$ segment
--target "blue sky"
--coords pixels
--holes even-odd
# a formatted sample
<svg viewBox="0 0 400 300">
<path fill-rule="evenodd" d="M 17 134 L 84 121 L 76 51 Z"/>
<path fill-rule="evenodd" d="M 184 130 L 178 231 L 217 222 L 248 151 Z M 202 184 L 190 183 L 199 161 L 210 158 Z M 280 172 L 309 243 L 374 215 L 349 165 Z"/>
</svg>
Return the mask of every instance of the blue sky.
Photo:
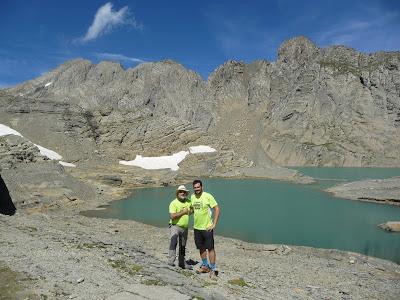
<svg viewBox="0 0 400 300">
<path fill-rule="evenodd" d="M 108 1 L 0 0 L 0 87 L 10 86 L 38 76 L 68 60 L 79 57 L 88 59 L 96 63 L 105 59 L 119 61 L 124 67 L 132 67 L 143 61 L 147 62 L 172 59 L 197 72 L 205 79 L 216 68 L 229 59 L 240 60 L 248 63 L 258 59 L 275 60 L 278 47 L 284 40 L 304 34 L 321 47 L 337 44 L 344 44 L 363 52 L 388 51 L 400 51 L 400 0 L 359 0 L 292 1 L 288 0 L 262 1 L 189 0 L 169 1 L 140 0 L 132 1 Z"/>
</svg>

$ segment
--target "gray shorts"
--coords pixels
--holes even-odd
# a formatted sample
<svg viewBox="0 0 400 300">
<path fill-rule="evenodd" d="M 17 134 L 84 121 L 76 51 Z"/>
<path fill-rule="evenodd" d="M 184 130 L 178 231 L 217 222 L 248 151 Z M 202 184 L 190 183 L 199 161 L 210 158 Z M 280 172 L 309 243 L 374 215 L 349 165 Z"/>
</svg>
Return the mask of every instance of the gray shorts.
<svg viewBox="0 0 400 300">
<path fill-rule="evenodd" d="M 179 226 L 170 224 L 169 226 L 170 232 L 170 250 L 175 250 L 179 240 L 179 246 L 185 247 L 186 245 L 188 233 L 188 229 L 187 228 L 183 228 Z"/>
</svg>

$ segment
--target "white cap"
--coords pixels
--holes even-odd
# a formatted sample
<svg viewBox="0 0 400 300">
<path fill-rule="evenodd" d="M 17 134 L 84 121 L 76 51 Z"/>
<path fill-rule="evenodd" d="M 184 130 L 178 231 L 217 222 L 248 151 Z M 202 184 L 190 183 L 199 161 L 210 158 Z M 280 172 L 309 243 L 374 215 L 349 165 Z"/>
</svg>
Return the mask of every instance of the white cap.
<svg viewBox="0 0 400 300">
<path fill-rule="evenodd" d="M 177 189 L 177 191 L 182 191 L 189 192 L 189 191 L 184 185 L 180 185 Z"/>
</svg>

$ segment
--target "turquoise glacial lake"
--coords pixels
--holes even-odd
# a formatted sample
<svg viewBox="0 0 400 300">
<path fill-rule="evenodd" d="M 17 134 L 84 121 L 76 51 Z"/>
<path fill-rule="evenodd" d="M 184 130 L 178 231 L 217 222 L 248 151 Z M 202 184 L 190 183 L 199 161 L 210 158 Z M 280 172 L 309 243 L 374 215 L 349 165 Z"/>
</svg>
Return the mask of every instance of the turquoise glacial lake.
<svg viewBox="0 0 400 300">
<path fill-rule="evenodd" d="M 317 183 L 305 185 L 261 179 L 212 179 L 203 181 L 204 189 L 214 195 L 221 209 L 221 215 L 216 234 L 256 243 L 298 245 L 351 251 L 395 261 L 400 264 L 400 233 L 389 233 L 376 226 L 387 221 L 400 221 L 400 207 L 336 198 L 322 190 L 325 188 L 350 181 L 369 179 L 387 178 L 400 175 L 400 168 L 295 168 L 303 173 L 317 179 Z M 174 195 L 175 187 L 136 189 L 128 198 L 112 202 L 105 209 L 85 212 L 84 215 L 106 218 L 129 219 L 165 228 L 169 222 L 168 206 Z"/>
</svg>

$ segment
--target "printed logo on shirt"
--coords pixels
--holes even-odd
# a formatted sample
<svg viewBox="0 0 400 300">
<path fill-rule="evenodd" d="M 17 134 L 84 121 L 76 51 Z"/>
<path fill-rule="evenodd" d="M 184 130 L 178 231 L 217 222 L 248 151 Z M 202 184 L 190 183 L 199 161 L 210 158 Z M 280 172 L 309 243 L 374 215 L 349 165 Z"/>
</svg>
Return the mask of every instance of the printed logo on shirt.
<svg viewBox="0 0 400 300">
<path fill-rule="evenodd" d="M 193 205 L 194 209 L 196 209 L 197 210 L 202 208 L 202 203 L 200 202 L 194 202 Z"/>
</svg>

